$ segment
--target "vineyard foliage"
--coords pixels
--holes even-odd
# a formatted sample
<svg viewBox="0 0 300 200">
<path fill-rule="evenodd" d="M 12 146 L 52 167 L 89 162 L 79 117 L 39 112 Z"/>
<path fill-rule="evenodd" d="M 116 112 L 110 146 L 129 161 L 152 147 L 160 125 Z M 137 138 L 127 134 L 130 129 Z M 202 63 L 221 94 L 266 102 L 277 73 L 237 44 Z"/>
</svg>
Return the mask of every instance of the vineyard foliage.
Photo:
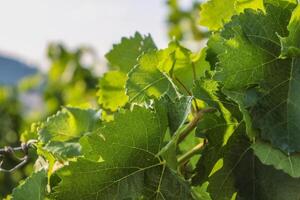
<svg viewBox="0 0 300 200">
<path fill-rule="evenodd" d="M 202 38 L 208 36 L 206 47 L 196 52 L 189 50 L 177 40 L 172 40 L 166 48 L 159 49 L 150 35 L 143 35 L 137 32 L 131 37 L 121 39 L 106 55 L 109 65 L 108 71 L 104 73 L 96 88 L 95 79 L 85 68 L 78 68 L 74 73 L 78 81 L 68 83 L 68 92 L 83 79 L 85 92 L 81 93 L 97 96 L 98 107 L 82 105 L 82 101 L 88 101 L 91 96 L 82 96 L 79 103 L 71 102 L 45 120 L 35 124 L 31 134 L 27 134 L 26 140 L 34 139 L 38 141 L 35 146 L 38 157 L 35 166 L 35 172 L 11 192 L 10 198 L 15 200 L 28 199 L 34 200 L 49 199 L 73 200 L 78 199 L 92 200 L 99 199 L 161 199 L 232 200 L 236 199 L 253 200 L 296 200 L 300 199 L 300 64 L 300 5 L 294 0 L 252 0 L 248 1 L 236 0 L 211 0 L 200 5 L 196 4 L 193 9 L 200 7 L 200 24 L 207 27 L 211 34 L 198 30 Z M 65 79 L 58 79 L 58 70 L 50 80 L 52 84 L 58 84 Z M 49 87 L 49 93 L 61 94 L 58 85 Z M 176 9 L 176 1 L 170 1 L 174 16 L 180 12 Z M 178 34 L 179 40 L 183 37 L 179 27 L 173 27 Z M 66 62 L 74 56 L 61 54 Z M 191 19 L 192 15 L 185 14 L 186 19 Z M 67 96 L 61 96 L 62 101 Z"/>
</svg>

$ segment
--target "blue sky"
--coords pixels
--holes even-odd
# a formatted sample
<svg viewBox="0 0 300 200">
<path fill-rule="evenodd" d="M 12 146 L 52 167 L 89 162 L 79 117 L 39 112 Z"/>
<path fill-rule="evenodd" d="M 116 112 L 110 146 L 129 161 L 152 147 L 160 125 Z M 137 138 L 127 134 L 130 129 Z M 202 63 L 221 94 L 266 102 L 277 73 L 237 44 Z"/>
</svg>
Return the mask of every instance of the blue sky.
<svg viewBox="0 0 300 200">
<path fill-rule="evenodd" d="M 39 65 L 45 65 L 45 49 L 48 42 L 55 41 L 62 41 L 70 47 L 74 47 L 84 44 L 94 47 L 100 57 L 110 49 L 113 43 L 118 42 L 122 36 L 127 36 L 132 35 L 135 31 L 139 31 L 144 34 L 151 33 L 158 46 L 164 47 L 167 43 L 166 30 L 165 22 L 167 11 L 165 4 L 165 0 L 25 0 L 8 0 L 1 2 L 0 11 L 1 36 L 0 39 L 0 52 L 10 55 L 16 56 L 27 61 L 35 63 Z"/>
</svg>

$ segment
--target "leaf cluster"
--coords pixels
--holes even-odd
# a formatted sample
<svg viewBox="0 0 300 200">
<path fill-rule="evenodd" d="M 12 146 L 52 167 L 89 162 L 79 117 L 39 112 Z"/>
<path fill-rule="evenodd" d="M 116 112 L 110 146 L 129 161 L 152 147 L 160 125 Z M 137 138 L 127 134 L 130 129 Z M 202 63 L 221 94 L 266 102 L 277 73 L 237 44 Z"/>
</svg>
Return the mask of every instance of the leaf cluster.
<svg viewBox="0 0 300 200">
<path fill-rule="evenodd" d="M 300 198 L 300 135 L 300 92 L 299 27 L 299 6 L 297 2 L 281 0 L 254 0 L 250 1 L 232 0 L 225 3 L 221 0 L 211 0 L 201 5 L 200 22 L 212 31 L 205 48 L 198 52 L 193 52 L 176 41 L 171 41 L 166 49 L 158 49 L 151 36 L 138 33 L 128 38 L 122 38 L 120 43 L 114 45 L 112 50 L 106 54 L 110 70 L 103 75 L 99 82 L 97 95 L 100 109 L 86 109 L 74 107 L 66 107 L 42 123 L 37 130 L 39 141 L 37 145 L 40 165 L 34 174 L 12 192 L 13 199 L 78 199 L 171 199 L 228 200 L 236 199 L 255 200 L 296 200 Z"/>
</svg>

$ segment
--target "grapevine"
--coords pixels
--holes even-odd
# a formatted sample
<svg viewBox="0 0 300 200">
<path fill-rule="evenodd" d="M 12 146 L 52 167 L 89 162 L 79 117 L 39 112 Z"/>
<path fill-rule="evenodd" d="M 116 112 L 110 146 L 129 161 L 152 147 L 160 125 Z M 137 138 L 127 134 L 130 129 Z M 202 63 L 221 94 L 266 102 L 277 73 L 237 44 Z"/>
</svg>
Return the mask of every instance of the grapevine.
<svg viewBox="0 0 300 200">
<path fill-rule="evenodd" d="M 1 161 L 0 173 L 15 171 L 26 164 L 29 158 L 28 149 L 32 148 L 36 157 L 33 173 L 13 190 L 7 198 L 40 200 L 45 199 L 71 200 L 76 199 L 101 200 L 121 199 L 212 200 L 300 200 L 300 92 L 300 4 L 295 0 L 251 0 L 247 1 L 233 0 L 211 0 L 193 5 L 190 12 L 179 9 L 177 1 L 171 0 L 167 3 L 172 9 L 168 20 L 170 28 L 169 34 L 175 36 L 166 48 L 158 48 L 150 34 L 144 35 L 137 32 L 132 37 L 123 37 L 105 56 L 108 63 L 108 70 L 98 80 L 87 68 L 80 65 L 80 57 L 85 50 L 69 53 L 60 45 L 48 52 L 53 61 L 49 77 L 45 98 L 48 103 L 55 102 L 47 113 L 47 118 L 33 124 L 21 137 L 24 143 L 19 147 L 7 147 L 0 150 L 0 158 L 6 154 L 15 155 L 15 151 L 23 151 L 24 157 L 19 158 L 20 163 L 10 169 L 3 169 Z M 182 45 L 190 34 L 200 49 L 199 40 L 207 39 L 206 46 L 195 52 Z M 60 75 L 71 66 L 75 68 L 71 77 L 66 82 Z M 189 25 L 185 33 L 181 25 L 186 19 Z M 200 21 L 194 18 L 195 11 L 199 12 Z M 195 22 L 205 27 L 203 31 Z M 58 47 L 59 53 L 52 52 Z"/>
</svg>

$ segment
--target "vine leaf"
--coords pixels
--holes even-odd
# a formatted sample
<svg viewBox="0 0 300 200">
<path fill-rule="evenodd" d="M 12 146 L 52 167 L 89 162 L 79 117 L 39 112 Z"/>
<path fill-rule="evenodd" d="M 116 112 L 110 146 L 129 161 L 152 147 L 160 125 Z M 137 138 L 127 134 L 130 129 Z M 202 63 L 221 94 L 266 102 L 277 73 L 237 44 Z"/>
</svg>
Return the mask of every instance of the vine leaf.
<svg viewBox="0 0 300 200">
<path fill-rule="evenodd" d="M 184 124 L 186 121 L 191 110 L 192 102 L 193 97 L 189 96 L 181 96 L 178 98 L 172 99 L 168 96 L 164 96 L 160 101 L 161 102 L 166 106 L 167 110 L 168 119 L 171 135 L 175 134 Z"/>
<path fill-rule="evenodd" d="M 106 72 L 99 82 L 99 89 L 97 93 L 98 97 L 98 102 L 102 108 L 107 109 L 108 109 L 113 112 L 117 110 L 118 108 L 122 107 L 127 103 L 128 99 L 128 97 L 125 92 L 125 86 L 127 78 L 125 73 L 118 71 L 108 71 L 110 72 Z"/>
<path fill-rule="evenodd" d="M 191 52 L 191 51 L 182 46 L 176 41 L 171 41 L 166 49 L 160 50 L 157 53 L 159 58 L 159 62 L 157 68 L 166 73 L 173 79 L 179 79 L 183 83 L 186 88 L 192 88 L 194 79 L 205 76 L 205 72 L 209 69 L 209 64 L 205 61 L 206 52 L 206 48 L 196 54 Z"/>
<path fill-rule="evenodd" d="M 215 78 L 223 83 L 223 91 L 227 90 L 226 94 L 234 100 L 240 92 L 242 97 L 250 87 L 257 87 L 258 92 L 256 100 L 256 104 L 248 108 L 250 115 L 253 120 L 253 128 L 258 129 L 262 138 L 269 141 L 276 147 L 288 152 L 300 151 L 300 137 L 298 133 L 300 129 L 297 124 L 300 118 L 300 109 L 298 105 L 300 101 L 300 96 L 298 92 L 300 76 L 299 69 L 299 59 L 284 59 L 280 58 L 281 50 L 280 41 L 278 35 L 287 36 L 288 34 L 287 26 L 291 16 L 292 11 L 296 5 L 291 3 L 286 3 L 285 6 L 275 6 L 271 4 L 265 4 L 266 14 L 260 11 L 246 10 L 243 14 L 233 17 L 232 21 L 226 25 L 221 35 L 225 41 L 225 51 L 218 55 L 219 62 L 216 67 L 217 70 Z M 238 99 L 237 103 L 242 107 L 246 105 Z"/>
<path fill-rule="evenodd" d="M 255 187 L 255 192 L 251 191 L 245 192 L 245 199 L 249 199 L 254 200 L 258 199 L 269 200 L 280 200 L 285 199 L 292 200 L 296 200 L 300 198 L 300 192 L 299 194 L 300 186 L 300 178 L 293 178 L 280 170 L 276 170 L 274 167 L 270 166 L 264 165 L 258 160 L 254 159 L 254 163 L 251 163 L 255 170 L 247 169 L 252 172 L 253 176 L 243 177 L 246 179 L 252 179 L 252 187 Z M 250 172 L 245 170 L 244 173 Z"/>
<path fill-rule="evenodd" d="M 219 136 L 217 134 L 209 136 L 208 140 L 209 144 L 204 150 L 196 167 L 197 174 L 194 176 L 193 181 L 194 184 L 202 184 L 208 181 L 209 183 L 207 190 L 211 196 L 212 199 L 219 200 L 231 200 L 239 189 L 241 187 L 249 188 L 248 182 L 242 178 L 245 176 L 251 176 L 252 174 L 239 172 L 244 168 L 240 166 L 244 163 L 249 164 L 247 157 L 249 150 L 250 143 L 244 133 L 244 125 L 243 123 L 237 126 L 225 145 L 223 145 L 224 137 L 224 133 Z M 239 196 L 243 196 L 242 194 L 238 194 Z M 238 177 L 236 174 L 239 173 Z M 243 186 L 239 185 L 243 184 Z"/>
<path fill-rule="evenodd" d="M 276 169 L 281 170 L 288 174 L 292 177 L 296 178 L 300 178 L 300 156 L 297 154 L 293 155 L 288 155 L 284 153 L 278 149 L 273 148 L 271 145 L 260 141 L 256 141 L 252 146 L 252 150 L 253 149 L 255 154 L 260 160 L 263 164 L 267 165 L 271 165 L 275 167 Z"/>
<path fill-rule="evenodd" d="M 43 149 L 48 151 L 59 157 L 64 158 L 71 158 L 80 155 L 80 151 L 81 147 L 79 143 L 79 138 L 97 128 L 101 125 L 99 114 L 96 110 L 75 108 L 76 107 L 65 107 L 60 111 L 56 114 L 48 118 L 43 124 L 39 131 L 39 137 L 40 141 L 44 144 Z"/>
<path fill-rule="evenodd" d="M 127 81 L 126 86 L 126 92 L 129 97 L 129 102 L 134 103 L 132 102 L 141 103 L 151 98 L 158 98 L 166 94 L 173 98 L 179 95 L 178 94 L 175 86 L 167 75 L 159 70 L 157 67 L 160 61 L 160 59 L 156 51 L 154 51 L 143 55 L 139 60 L 139 64 L 129 72 Z"/>
<path fill-rule="evenodd" d="M 199 123 L 196 130 L 196 135 L 202 137 L 207 138 L 208 143 L 203 150 L 200 158 L 196 166 L 196 173 L 193 178 L 193 184 L 198 185 L 206 184 L 204 182 L 209 182 L 207 189 L 212 199 L 221 200 L 231 200 L 239 189 L 236 185 L 241 180 L 240 177 L 234 175 L 240 171 L 240 162 L 245 159 L 249 149 L 250 144 L 245 134 L 245 124 L 241 121 L 239 123 L 235 117 L 237 117 L 241 120 L 239 116 L 236 105 L 220 94 L 218 83 L 213 80 L 204 80 L 196 81 L 193 91 L 196 98 L 204 100 L 208 105 L 217 108 L 219 112 L 206 114 Z M 244 182 L 244 186 L 248 188 L 249 187 L 248 182 Z M 240 176 L 243 177 L 243 172 Z"/>
<path fill-rule="evenodd" d="M 156 49 L 156 46 L 153 41 L 150 35 L 146 36 L 142 36 L 140 33 L 136 32 L 134 36 L 132 37 L 127 38 L 123 37 L 120 43 L 114 45 L 112 50 L 105 55 L 111 65 L 126 74 L 128 72 L 137 64 L 138 57 L 143 53 L 152 50 Z"/>
<path fill-rule="evenodd" d="M 177 98 L 173 99 L 172 99 L 168 96 L 162 96 L 164 97 L 159 100 L 159 104 L 163 105 L 166 109 L 166 111 L 168 118 L 169 129 L 171 138 L 167 145 L 164 146 L 158 154 L 159 155 L 163 157 L 165 159 L 166 163 L 171 169 L 176 170 L 178 166 L 177 157 L 177 151 L 178 153 L 177 145 L 177 141 L 179 136 L 179 132 L 184 125 L 185 121 L 186 122 L 191 110 L 192 102 L 193 97 L 189 96 L 181 96 Z"/>
<path fill-rule="evenodd" d="M 58 199 L 122 199 L 126 198 L 131 199 L 192 199 L 190 191 L 185 182 L 180 179 L 173 171 L 168 168 L 163 160 L 156 155 L 163 146 L 163 141 L 167 128 L 168 124 L 166 112 L 164 106 L 157 106 L 153 111 L 140 107 L 136 107 L 131 111 L 116 114 L 114 122 L 105 123 L 105 126 L 94 133 L 86 136 L 83 143 L 84 155 L 89 157 L 92 155 L 101 155 L 102 161 L 98 162 L 93 161 L 82 158 L 59 171 L 58 174 L 63 181 L 55 188 L 54 197 Z"/>
<path fill-rule="evenodd" d="M 236 119 L 233 118 L 232 113 L 226 107 L 231 106 L 229 107 L 236 106 L 231 102 L 220 96 L 219 85 L 216 81 L 207 79 L 201 79 L 203 80 L 196 81 L 193 89 L 193 93 L 195 97 L 205 102 L 208 106 L 216 108 L 219 111 L 215 113 L 207 113 L 199 123 L 196 130 L 196 135 L 199 137 L 206 137 L 210 138 L 221 146 L 223 143 L 226 144 L 227 139 L 224 138 L 229 138 L 232 133 L 233 133 L 234 129 L 238 123 L 237 123 Z M 217 136 L 216 141 L 213 137 Z M 221 138 L 224 136 L 223 140 Z M 225 135 L 221 134 L 225 133 Z"/>
<path fill-rule="evenodd" d="M 223 27 L 224 23 L 228 22 L 231 18 L 232 16 L 241 12 L 246 8 L 260 9 L 264 11 L 263 0 L 251 0 L 247 1 L 239 0 L 228 0 L 225 5 L 223 0 L 210 0 L 201 5 L 200 20 L 200 24 L 207 27 L 211 30 L 216 31 L 214 30 L 218 30 Z"/>
<path fill-rule="evenodd" d="M 12 199 L 15 200 L 29 200 L 27 199 L 34 200 L 44 200 L 46 196 L 46 195 L 47 175 L 45 171 L 46 170 L 41 170 L 41 171 L 34 173 L 29 177 L 26 180 L 13 190 L 12 195 Z"/>
<path fill-rule="evenodd" d="M 261 83 L 265 75 L 270 75 L 263 73 L 267 70 L 281 64 L 279 57 L 281 50 L 278 34 L 283 36 L 288 34 L 287 28 L 287 24 L 290 17 L 292 4 L 287 8 L 276 7 L 270 4 L 266 4 L 266 13 L 249 9 L 248 9 L 241 15 L 233 17 L 231 22 L 225 25 L 224 29 L 221 33 L 222 38 L 218 38 L 220 43 L 222 43 L 223 51 L 218 54 L 219 63 L 218 63 L 216 68 L 218 72 L 215 78 L 223 83 L 225 89 L 232 90 L 239 90 L 244 89 L 252 85 Z M 276 23 L 271 23 L 269 22 L 276 21 Z"/>
</svg>

